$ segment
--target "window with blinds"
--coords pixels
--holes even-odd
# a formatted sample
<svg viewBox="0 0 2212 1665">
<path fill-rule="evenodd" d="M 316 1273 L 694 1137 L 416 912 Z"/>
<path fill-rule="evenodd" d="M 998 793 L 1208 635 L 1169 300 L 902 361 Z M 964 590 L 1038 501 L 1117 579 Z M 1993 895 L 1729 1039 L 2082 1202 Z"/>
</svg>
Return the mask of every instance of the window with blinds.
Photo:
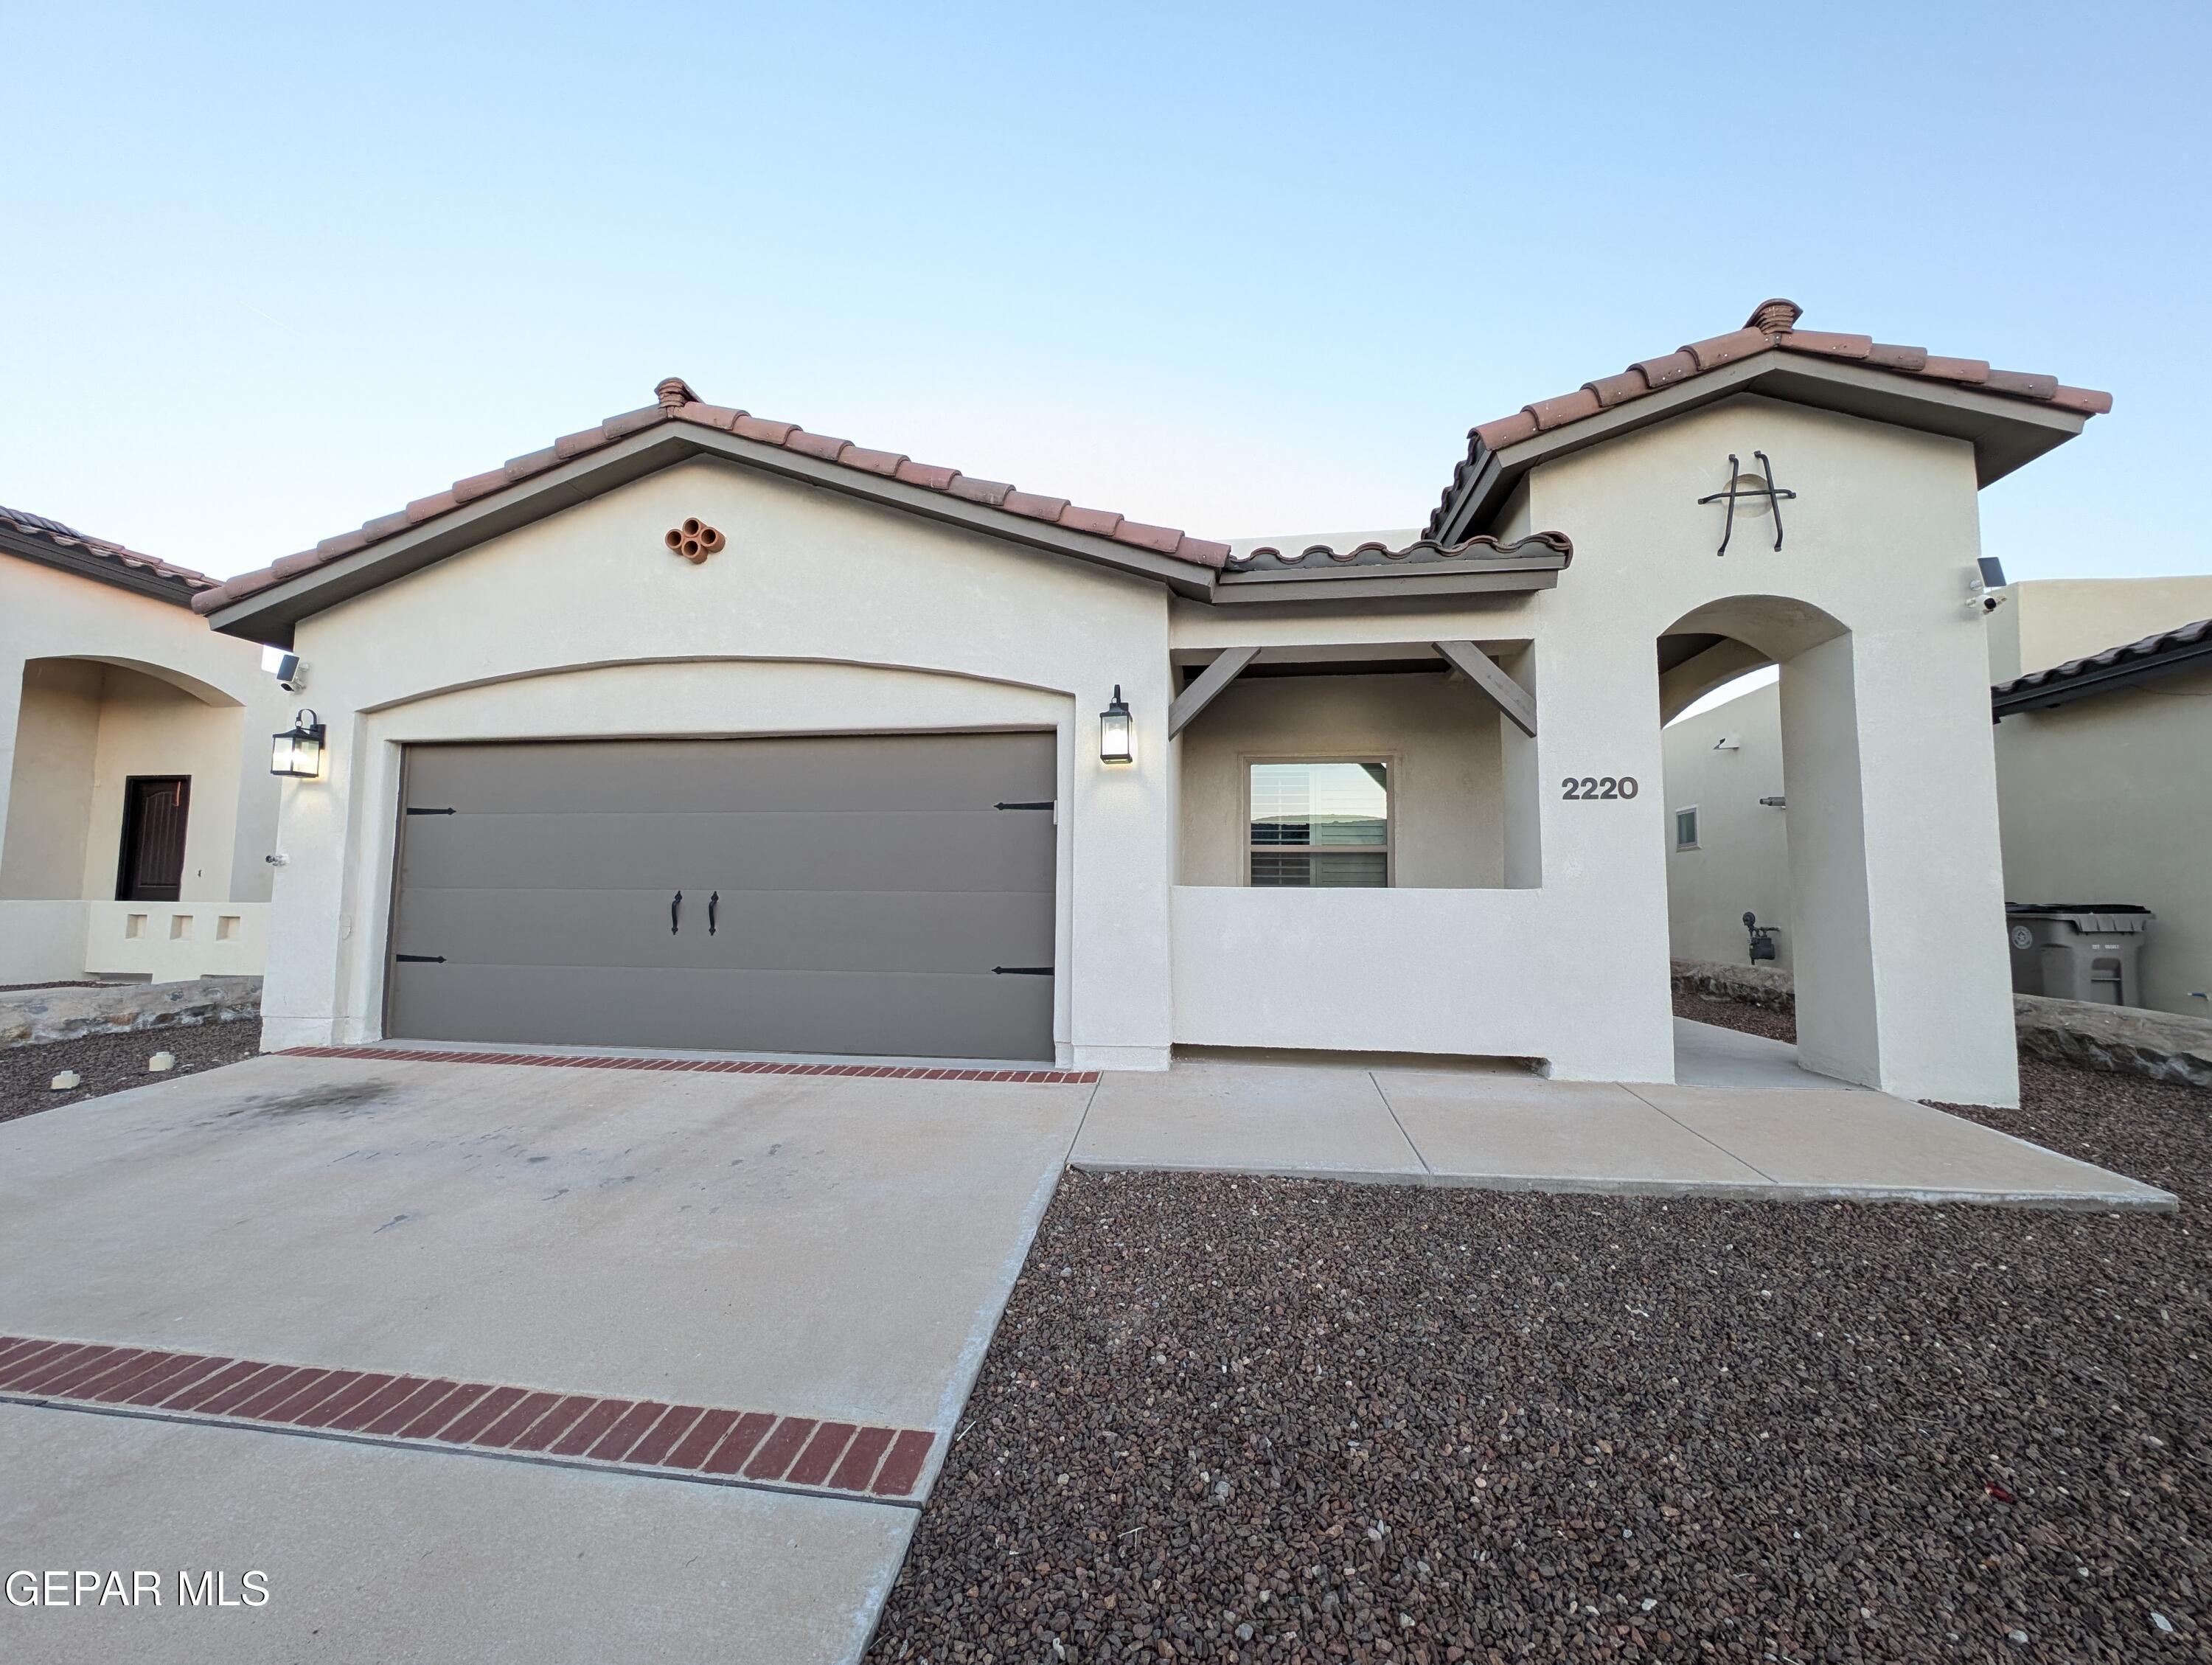
<svg viewBox="0 0 2212 1665">
<path fill-rule="evenodd" d="M 1390 882 L 1392 855 L 1389 764 L 1379 761 L 1258 762 L 1249 766 L 1249 884 L 1257 886 L 1386 887 Z"/>
</svg>

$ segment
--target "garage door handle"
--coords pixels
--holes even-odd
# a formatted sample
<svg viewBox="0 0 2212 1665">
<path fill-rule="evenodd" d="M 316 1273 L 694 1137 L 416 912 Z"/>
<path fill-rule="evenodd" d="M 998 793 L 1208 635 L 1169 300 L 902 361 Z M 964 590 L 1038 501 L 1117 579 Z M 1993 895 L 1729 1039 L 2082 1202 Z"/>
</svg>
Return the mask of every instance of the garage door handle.
<svg viewBox="0 0 2212 1665">
<path fill-rule="evenodd" d="M 1054 968 L 1050 966 L 1035 967 L 1012 966 L 994 966 L 992 969 L 994 975 L 1010 975 L 1049 976 L 1054 975 Z"/>
<path fill-rule="evenodd" d="M 675 892 L 671 903 L 671 928 L 672 935 L 677 933 L 679 928 L 680 908 L 683 899 L 683 894 L 679 889 Z"/>
<path fill-rule="evenodd" d="M 708 915 L 709 933 L 710 937 L 715 933 L 717 927 L 717 914 L 720 891 L 716 890 L 710 894 Z"/>
</svg>

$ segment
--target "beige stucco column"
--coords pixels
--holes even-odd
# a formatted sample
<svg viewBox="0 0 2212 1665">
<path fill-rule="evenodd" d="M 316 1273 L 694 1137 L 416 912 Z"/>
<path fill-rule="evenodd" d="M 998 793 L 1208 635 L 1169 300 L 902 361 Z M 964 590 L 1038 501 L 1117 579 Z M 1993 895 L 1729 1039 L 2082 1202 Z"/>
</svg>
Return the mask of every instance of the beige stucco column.
<svg viewBox="0 0 2212 1665">
<path fill-rule="evenodd" d="M 1783 662 L 1781 691 L 1800 1060 L 1811 1069 L 1915 1098 L 1993 1104 L 2017 1103 L 2018 1083 L 2003 921 L 1996 792 L 1980 635 L 1971 621 L 1936 615 L 1916 629 L 1838 635 Z"/>
</svg>

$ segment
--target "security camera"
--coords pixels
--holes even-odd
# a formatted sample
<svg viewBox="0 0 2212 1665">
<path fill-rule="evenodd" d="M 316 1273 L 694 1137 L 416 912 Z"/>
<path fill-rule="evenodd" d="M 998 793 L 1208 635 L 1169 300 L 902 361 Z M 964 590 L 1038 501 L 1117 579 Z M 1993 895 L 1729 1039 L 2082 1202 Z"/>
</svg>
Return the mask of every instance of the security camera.
<svg viewBox="0 0 2212 1665">
<path fill-rule="evenodd" d="M 1969 612 L 1982 615 L 1995 612 L 2008 598 L 2000 592 L 2007 583 L 2001 562 L 1996 557 L 1981 556 L 1966 575 L 1967 599 L 1964 605 Z"/>
<path fill-rule="evenodd" d="M 264 666 L 273 673 L 280 688 L 289 693 L 296 694 L 304 691 L 307 683 L 304 665 L 296 653 L 271 649 L 264 653 Z"/>
</svg>

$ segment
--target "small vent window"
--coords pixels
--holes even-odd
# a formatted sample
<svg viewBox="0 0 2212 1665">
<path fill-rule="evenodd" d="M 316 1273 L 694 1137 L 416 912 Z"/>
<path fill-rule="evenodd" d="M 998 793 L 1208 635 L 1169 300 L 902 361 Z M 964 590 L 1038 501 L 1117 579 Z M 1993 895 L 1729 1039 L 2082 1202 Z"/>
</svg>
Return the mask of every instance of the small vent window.
<svg viewBox="0 0 2212 1665">
<path fill-rule="evenodd" d="M 1679 850 L 1698 848 L 1698 810 L 1692 806 L 1676 810 L 1674 813 L 1674 848 Z"/>
</svg>

